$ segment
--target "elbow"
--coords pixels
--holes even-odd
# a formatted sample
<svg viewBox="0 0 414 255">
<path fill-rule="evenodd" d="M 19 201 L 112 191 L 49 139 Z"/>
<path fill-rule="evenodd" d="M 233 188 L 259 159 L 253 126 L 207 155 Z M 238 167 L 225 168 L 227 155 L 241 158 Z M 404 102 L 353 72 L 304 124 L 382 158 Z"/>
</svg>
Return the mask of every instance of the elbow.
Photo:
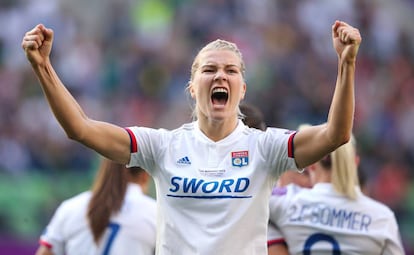
<svg viewBox="0 0 414 255">
<path fill-rule="evenodd" d="M 335 149 L 347 143 L 351 140 L 351 134 L 349 133 L 345 133 L 345 134 L 338 136 L 334 143 L 333 144 Z"/>
<path fill-rule="evenodd" d="M 80 135 L 76 132 L 70 132 L 66 131 L 66 135 L 68 139 L 69 137 L 69 139 L 74 141 L 78 141 L 78 142 L 82 140 Z"/>
<path fill-rule="evenodd" d="M 68 139 L 75 141 L 80 142 L 83 140 L 84 135 L 81 134 L 84 133 L 80 131 L 76 128 L 68 128 L 64 130 Z"/>
<path fill-rule="evenodd" d="M 72 121 L 61 124 L 67 137 L 71 140 L 79 142 L 82 142 L 90 131 L 88 131 L 89 123 L 86 121 L 82 121 L 78 120 L 76 121 Z"/>
<path fill-rule="evenodd" d="M 352 128 L 333 128 L 333 126 L 326 125 L 326 138 L 330 145 L 328 145 L 332 151 L 337 149 L 339 147 L 347 143 L 351 140 L 352 134 Z"/>
</svg>

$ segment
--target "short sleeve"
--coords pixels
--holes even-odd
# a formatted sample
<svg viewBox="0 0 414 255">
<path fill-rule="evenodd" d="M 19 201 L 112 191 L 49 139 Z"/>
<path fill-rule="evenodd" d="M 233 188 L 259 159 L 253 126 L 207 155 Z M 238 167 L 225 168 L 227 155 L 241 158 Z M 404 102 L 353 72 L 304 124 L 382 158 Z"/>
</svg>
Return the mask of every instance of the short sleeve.
<svg viewBox="0 0 414 255">
<path fill-rule="evenodd" d="M 165 130 L 161 129 L 155 129 L 143 127 L 128 127 L 124 129 L 126 129 L 130 137 L 131 141 L 131 152 L 130 161 L 127 165 L 127 167 L 133 167 L 138 166 L 143 168 L 149 172 L 152 176 L 156 163 L 157 165 L 157 159 L 162 149 L 165 146 L 166 142 Z"/>
<path fill-rule="evenodd" d="M 42 234 L 39 240 L 39 244 L 47 247 L 52 250 L 54 255 L 64 255 L 64 239 L 62 231 L 64 222 L 64 203 L 62 203 L 57 209 L 51 219 L 49 223 Z"/>
<path fill-rule="evenodd" d="M 385 233 L 388 233 L 387 240 L 386 238 L 384 250 L 382 254 L 385 255 L 401 255 L 405 254 L 404 251 L 402 244 L 401 238 L 398 226 L 395 216 L 393 213 L 391 213 L 392 217 L 390 217 L 390 220 Z"/>
<path fill-rule="evenodd" d="M 278 228 L 273 223 L 269 222 L 268 226 L 267 245 L 269 246 L 277 244 L 284 244 L 285 242 L 284 238 L 282 234 Z"/>
<path fill-rule="evenodd" d="M 270 167 L 276 170 L 276 176 L 278 176 L 282 173 L 287 170 L 297 170 L 298 168 L 295 161 L 294 154 L 294 142 L 293 142 L 296 132 L 291 130 L 275 128 L 268 128 L 265 133 L 260 142 L 261 153 L 270 165 Z"/>
</svg>

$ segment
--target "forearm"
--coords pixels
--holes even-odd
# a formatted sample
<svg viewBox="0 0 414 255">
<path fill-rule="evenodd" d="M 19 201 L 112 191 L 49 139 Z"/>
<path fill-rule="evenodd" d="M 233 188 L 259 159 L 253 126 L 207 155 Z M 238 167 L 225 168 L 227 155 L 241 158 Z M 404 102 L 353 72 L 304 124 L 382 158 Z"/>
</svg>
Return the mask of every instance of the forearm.
<svg viewBox="0 0 414 255">
<path fill-rule="evenodd" d="M 22 47 L 25 51 L 26 56 L 30 63 L 40 83 L 46 98 L 54 115 L 66 133 L 68 137 L 81 143 L 108 158 L 120 163 L 128 163 L 130 155 L 130 139 L 127 132 L 121 127 L 106 122 L 93 120 L 88 118 L 74 98 L 61 81 L 50 62 L 50 53 L 52 48 L 53 38 L 53 30 L 39 24 L 30 31 L 26 33 L 22 41 Z"/>
<path fill-rule="evenodd" d="M 41 65 L 32 65 L 33 69 L 36 74 L 46 98 L 54 115 L 66 133 L 68 137 L 77 140 L 82 136 L 82 126 L 88 119 L 79 105 L 61 81 L 55 71 L 49 60 Z"/>
<path fill-rule="evenodd" d="M 352 131 L 354 117 L 355 103 L 355 68 L 356 64 L 355 61 L 346 61 L 339 59 L 338 64 L 338 74 L 334 93 L 328 117 L 327 125 L 328 137 L 335 147 L 347 142 L 350 139 Z"/>
</svg>

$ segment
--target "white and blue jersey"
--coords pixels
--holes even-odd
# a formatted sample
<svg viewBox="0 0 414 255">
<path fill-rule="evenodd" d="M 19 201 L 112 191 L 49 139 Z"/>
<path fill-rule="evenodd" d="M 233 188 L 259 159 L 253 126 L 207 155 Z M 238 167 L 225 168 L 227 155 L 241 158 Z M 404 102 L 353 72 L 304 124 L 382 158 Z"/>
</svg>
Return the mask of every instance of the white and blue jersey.
<svg viewBox="0 0 414 255">
<path fill-rule="evenodd" d="M 112 216 L 108 227 L 101 239 L 99 245 L 95 245 L 86 214 L 91 195 L 90 191 L 84 192 L 62 202 L 55 212 L 50 222 L 43 233 L 40 238 L 39 243 L 51 249 L 54 255 L 70 255 L 74 254 L 93 255 L 117 255 L 136 254 L 151 255 L 155 254 L 156 230 L 156 204 L 155 200 L 143 194 L 139 185 L 129 183 L 122 208 L 117 214 Z"/>
<path fill-rule="evenodd" d="M 201 132 L 197 122 L 186 124 L 175 130 L 153 129 L 141 127 L 131 127 L 126 129 L 131 136 L 131 158 L 129 166 L 140 166 L 148 171 L 153 177 L 156 184 L 157 200 L 159 207 L 157 250 L 159 255 L 212 255 L 236 254 L 241 255 L 267 254 L 266 240 L 267 236 L 268 204 L 271 191 L 279 175 L 287 169 L 297 169 L 293 157 L 293 132 L 283 129 L 269 128 L 265 131 L 249 128 L 239 121 L 237 128 L 227 137 L 217 142 L 212 141 Z"/>
<path fill-rule="evenodd" d="M 334 254 L 359 255 L 404 255 L 398 227 L 394 213 L 386 206 L 366 196 L 357 187 L 357 200 L 351 200 L 335 191 L 331 183 L 318 183 L 311 189 L 301 188 L 293 184 L 280 188 L 275 188 L 270 199 L 270 219 L 268 233 L 268 245 L 284 242 L 288 245 L 289 253 L 293 255 L 312 254 L 330 255 Z"/>
</svg>

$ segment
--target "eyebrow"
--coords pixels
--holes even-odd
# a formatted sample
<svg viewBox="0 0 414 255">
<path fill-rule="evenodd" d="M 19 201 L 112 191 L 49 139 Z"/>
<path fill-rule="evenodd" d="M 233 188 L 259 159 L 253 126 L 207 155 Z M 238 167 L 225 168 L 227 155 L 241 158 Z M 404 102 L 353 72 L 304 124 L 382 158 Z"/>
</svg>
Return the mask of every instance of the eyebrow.
<svg viewBox="0 0 414 255">
<path fill-rule="evenodd" d="M 207 63 L 209 64 L 204 64 L 200 66 L 200 68 L 209 67 L 215 67 L 218 65 L 214 63 Z M 225 64 L 226 69 L 228 67 L 235 67 L 241 69 L 241 66 L 234 64 Z"/>
</svg>

